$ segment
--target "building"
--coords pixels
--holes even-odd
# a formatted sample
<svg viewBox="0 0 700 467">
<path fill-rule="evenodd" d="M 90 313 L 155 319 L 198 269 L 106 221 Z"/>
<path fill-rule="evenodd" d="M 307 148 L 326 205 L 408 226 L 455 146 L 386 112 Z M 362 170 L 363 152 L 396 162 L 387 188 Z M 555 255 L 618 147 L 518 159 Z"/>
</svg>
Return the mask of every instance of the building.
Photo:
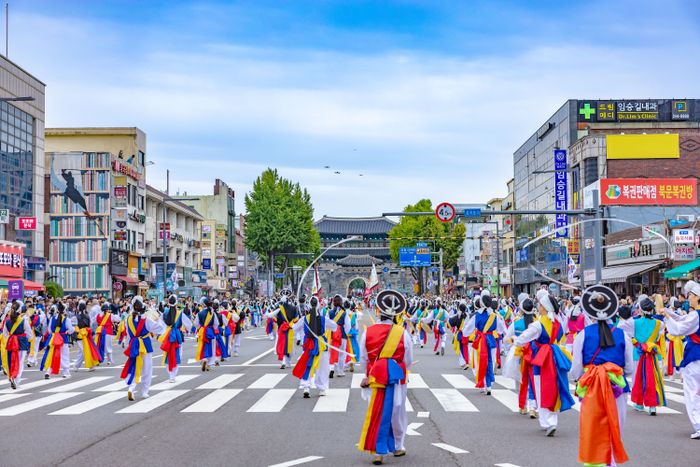
<svg viewBox="0 0 700 467">
<path fill-rule="evenodd" d="M 325 295 L 338 293 L 344 295 L 353 290 L 362 290 L 368 285 L 372 264 L 376 266 L 380 282 L 384 288 L 391 288 L 406 292 L 412 292 L 414 280 L 407 268 L 399 268 L 392 261 L 390 252 L 388 234 L 396 224 L 386 217 L 361 217 L 355 218 L 325 216 L 314 223 L 320 237 L 322 251 L 342 240 L 352 236 L 360 236 L 358 240 L 349 241 L 326 252 L 319 265 L 319 277 Z M 308 288 L 312 284 L 303 284 Z"/>
<path fill-rule="evenodd" d="M 513 291 L 513 274 L 515 254 L 515 234 L 513 216 L 501 216 L 500 267 L 500 272 L 499 281 L 500 293 L 504 296 L 511 296 Z M 511 211 L 515 209 L 514 198 L 514 179 L 511 178 L 507 183 L 507 194 L 502 203 L 502 210 L 507 211 Z"/>
<path fill-rule="evenodd" d="M 167 292 L 175 291 L 182 295 L 200 297 L 202 290 L 207 290 L 206 276 L 201 269 L 201 229 L 204 218 L 193 208 L 180 201 L 171 198 L 166 194 L 147 184 L 146 200 L 145 258 L 149 258 L 151 266 L 148 277 L 149 281 L 155 285 L 147 294 L 159 298 L 163 297 L 163 284 L 166 284 Z M 163 236 L 167 247 L 165 274 L 163 268 Z M 167 228 L 163 229 L 163 222 Z"/>
<path fill-rule="evenodd" d="M 201 235 L 201 269 L 206 272 L 209 286 L 216 291 L 222 292 L 230 290 L 234 274 L 237 269 L 237 261 L 235 245 L 235 225 L 236 221 L 235 206 L 235 191 L 220 179 L 216 179 L 212 195 L 179 195 L 174 198 L 193 208 L 203 216 Z"/>
<path fill-rule="evenodd" d="M 500 293 L 500 286 L 499 282 L 502 269 L 501 244 L 501 239 L 503 231 L 503 216 L 487 216 L 481 222 L 481 269 L 480 274 L 482 287 L 489 289 L 498 296 Z M 493 198 L 486 203 L 487 210 L 502 210 L 504 198 Z"/>
<path fill-rule="evenodd" d="M 58 128 L 46 130 L 46 163 L 50 173 L 47 177 L 50 225 L 49 258 L 51 273 L 67 293 L 97 293 L 118 296 L 141 293 L 148 289 L 147 279 L 149 268 L 148 260 L 145 256 L 146 134 L 134 127 L 120 128 Z"/>
<path fill-rule="evenodd" d="M 0 240 L 24 244 L 23 259 L 23 279 L 40 283 L 44 282 L 46 264 L 45 257 L 44 178 L 45 173 L 44 156 L 45 94 L 45 84 L 6 58 L 0 56 Z"/>
<path fill-rule="evenodd" d="M 514 154 L 514 201 L 518 209 L 534 210 L 579 209 L 592 206 L 592 202 L 585 203 L 586 195 L 590 195 L 601 179 L 616 178 L 698 177 L 700 173 L 700 99 L 648 99 L 644 100 L 569 100 L 548 119 Z M 555 280 L 576 283 L 593 281 L 594 226 L 590 223 L 580 229 L 576 226 L 558 231 L 557 235 L 539 241 L 526 250 L 521 248 L 528 238 L 545 234 L 569 223 L 565 215 L 540 215 L 516 216 L 516 254 L 515 283 L 532 293 L 537 285 Z M 607 138 L 611 135 L 628 139 L 632 135 L 677 135 L 676 156 L 668 158 L 643 151 L 644 156 L 608 154 Z M 628 229 L 630 225 L 623 222 L 651 224 L 666 220 L 671 212 L 659 206 L 608 206 L 605 215 L 621 221 L 605 222 L 603 235 Z M 698 207 L 674 207 L 673 215 L 691 215 Z M 566 150 L 560 162 L 564 169 L 555 173 L 555 150 Z M 536 274 L 532 267 L 545 275 Z"/>
</svg>

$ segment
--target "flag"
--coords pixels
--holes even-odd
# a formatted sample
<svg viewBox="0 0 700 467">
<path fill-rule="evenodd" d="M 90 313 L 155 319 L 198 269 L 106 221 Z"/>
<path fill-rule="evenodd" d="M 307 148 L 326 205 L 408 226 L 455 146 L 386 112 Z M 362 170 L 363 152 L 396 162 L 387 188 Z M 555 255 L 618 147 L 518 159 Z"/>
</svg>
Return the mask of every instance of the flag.
<svg viewBox="0 0 700 467">
<path fill-rule="evenodd" d="M 172 290 L 174 291 L 178 289 L 178 274 L 175 268 L 172 273 L 170 278 L 172 282 Z"/>
<path fill-rule="evenodd" d="M 578 272 L 578 268 L 572 257 L 568 257 L 568 265 L 567 269 L 568 275 L 568 282 L 571 283 L 575 282 L 575 276 L 576 278 Z"/>
<path fill-rule="evenodd" d="M 319 299 L 322 294 L 323 290 L 320 281 L 318 269 L 315 265 L 314 268 L 314 282 L 312 291 L 312 295 L 317 297 Z"/>
<path fill-rule="evenodd" d="M 365 288 L 364 297 L 366 298 L 372 294 L 372 292 L 379 288 L 379 281 L 375 265 L 373 263 L 369 281 L 369 285 Z"/>
</svg>

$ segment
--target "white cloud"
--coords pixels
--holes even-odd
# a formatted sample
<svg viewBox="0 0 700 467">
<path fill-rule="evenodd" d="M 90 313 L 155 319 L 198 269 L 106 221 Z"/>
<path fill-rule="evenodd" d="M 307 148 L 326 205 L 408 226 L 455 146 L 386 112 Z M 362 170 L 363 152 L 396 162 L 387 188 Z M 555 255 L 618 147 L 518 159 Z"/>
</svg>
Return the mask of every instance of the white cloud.
<svg viewBox="0 0 700 467">
<path fill-rule="evenodd" d="M 512 175 L 512 153 L 569 97 L 693 97 L 700 65 L 688 58 L 699 42 L 654 47 L 586 46 L 565 42 L 482 58 L 465 58 L 411 51 L 382 52 L 369 55 L 302 50 L 244 47 L 234 44 L 200 42 L 183 49 L 180 43 L 157 33 L 138 37 L 114 24 L 16 14 L 17 51 L 10 56 L 47 83 L 47 126 L 137 125 L 149 134 L 149 156 L 158 164 L 150 169 L 149 183 L 162 188 L 165 165 L 171 168 L 172 186 L 191 192 L 209 192 L 216 176 L 236 188 L 241 211 L 243 194 L 266 166 L 278 167 L 283 175 L 298 181 L 311 191 L 317 214 L 369 215 L 396 210 L 425 196 L 435 201 L 482 202 L 505 193 L 505 183 Z M 340 178 L 321 169 L 326 164 L 345 173 Z"/>
</svg>

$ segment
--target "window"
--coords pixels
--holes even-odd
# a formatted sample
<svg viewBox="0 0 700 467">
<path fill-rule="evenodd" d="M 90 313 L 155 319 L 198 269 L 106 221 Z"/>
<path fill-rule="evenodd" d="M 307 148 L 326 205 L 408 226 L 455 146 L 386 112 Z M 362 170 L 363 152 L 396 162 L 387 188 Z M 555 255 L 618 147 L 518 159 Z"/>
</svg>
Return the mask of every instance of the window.
<svg viewBox="0 0 700 467">
<path fill-rule="evenodd" d="M 144 166 L 145 164 L 145 154 L 144 152 L 139 150 L 138 153 L 138 162 L 139 166 Z"/>
<path fill-rule="evenodd" d="M 139 231 L 138 236 L 138 242 L 137 246 L 139 249 L 143 249 L 144 247 L 144 233 L 140 233 Z"/>
<path fill-rule="evenodd" d="M 138 209 L 143 210 L 144 208 L 144 196 L 142 195 L 138 195 L 138 206 L 137 204 Z"/>
</svg>

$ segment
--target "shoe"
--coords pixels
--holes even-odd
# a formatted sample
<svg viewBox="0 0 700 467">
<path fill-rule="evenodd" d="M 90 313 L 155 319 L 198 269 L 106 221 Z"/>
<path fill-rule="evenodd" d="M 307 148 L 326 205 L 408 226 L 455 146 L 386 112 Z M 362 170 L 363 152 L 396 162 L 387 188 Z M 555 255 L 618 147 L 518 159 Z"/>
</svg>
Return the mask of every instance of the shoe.
<svg viewBox="0 0 700 467">
<path fill-rule="evenodd" d="M 202 364 L 201 369 L 202 367 L 202 372 L 206 371 L 207 367 L 207 365 L 206 361 L 203 361 Z"/>
<path fill-rule="evenodd" d="M 17 389 L 16 383 L 14 379 L 10 379 L 10 385 L 13 390 Z"/>
<path fill-rule="evenodd" d="M 112 361 L 108 361 L 107 364 L 109 366 L 113 365 L 112 364 Z"/>
<path fill-rule="evenodd" d="M 372 460 L 372 464 L 375 465 L 382 465 L 383 463 L 383 456 L 379 455 L 375 455 Z"/>
<path fill-rule="evenodd" d="M 303 390 L 303 398 L 307 399 L 310 398 L 310 392 L 308 388 Z"/>
<path fill-rule="evenodd" d="M 546 437 L 553 437 L 557 429 L 557 427 L 556 426 L 552 426 L 546 429 Z"/>
<path fill-rule="evenodd" d="M 487 388 L 485 394 L 488 396 L 492 395 L 491 394 L 491 389 L 489 388 Z"/>
<path fill-rule="evenodd" d="M 399 449 L 393 453 L 394 457 L 402 457 L 406 455 L 406 449 Z"/>
<path fill-rule="evenodd" d="M 144 399 L 146 399 L 150 397 L 149 394 L 150 393 L 144 393 L 140 396 Z"/>
<path fill-rule="evenodd" d="M 216 367 L 220 366 L 220 362 L 218 361 L 216 361 L 215 364 L 215 366 L 218 366 Z"/>
<path fill-rule="evenodd" d="M 94 369 L 96 368 L 92 367 L 86 370 L 89 372 L 93 372 L 96 370 Z"/>
<path fill-rule="evenodd" d="M 67 379 L 71 378 L 71 375 L 69 374 L 63 374 L 62 377 L 63 379 Z"/>
<path fill-rule="evenodd" d="M 700 431 L 696 431 L 695 433 L 691 434 L 690 438 L 693 439 L 700 439 Z"/>
<path fill-rule="evenodd" d="M 523 415 L 527 414 L 527 410 L 525 409 L 519 409 L 519 414 Z"/>
<path fill-rule="evenodd" d="M 649 415 L 652 416 L 656 416 L 657 412 L 656 407 L 651 407 L 649 410 Z"/>
<path fill-rule="evenodd" d="M 45 374 L 44 377 L 45 380 L 48 380 L 50 378 L 49 374 Z"/>
<path fill-rule="evenodd" d="M 175 379 L 173 378 L 171 378 L 167 381 L 170 383 L 175 383 Z"/>
<path fill-rule="evenodd" d="M 286 369 L 286 365 L 284 364 L 282 364 L 280 368 L 281 369 Z"/>
<path fill-rule="evenodd" d="M 354 372 L 354 364 L 352 363 L 350 363 L 348 370 L 350 372 Z"/>
<path fill-rule="evenodd" d="M 337 377 L 344 377 L 345 375 L 345 373 L 338 372 Z"/>
<path fill-rule="evenodd" d="M 128 391 L 127 396 L 127 397 L 129 401 L 133 401 L 135 400 L 133 395 L 132 391 Z"/>
<path fill-rule="evenodd" d="M 635 411 L 642 412 L 644 411 L 644 409 L 642 405 L 634 404 L 633 407 Z"/>
<path fill-rule="evenodd" d="M 329 378 L 332 378 L 330 379 L 334 378 L 334 370 L 331 370 L 329 374 Z"/>
<path fill-rule="evenodd" d="M 421 343 L 420 348 L 424 348 L 424 345 L 422 344 Z"/>
<path fill-rule="evenodd" d="M 440 353 L 441 356 L 444 356 L 445 352 L 445 349 L 443 348 L 441 348 Z"/>
<path fill-rule="evenodd" d="M 235 357 L 239 356 L 239 352 L 235 351 L 237 352 L 234 352 L 233 356 Z"/>
<path fill-rule="evenodd" d="M 538 416 L 537 412 L 533 409 L 532 408 L 529 412 L 530 419 L 537 419 L 538 417 Z"/>
<path fill-rule="evenodd" d="M 319 396 L 321 397 L 326 396 L 326 391 L 324 390 L 320 390 L 319 392 Z"/>
</svg>

